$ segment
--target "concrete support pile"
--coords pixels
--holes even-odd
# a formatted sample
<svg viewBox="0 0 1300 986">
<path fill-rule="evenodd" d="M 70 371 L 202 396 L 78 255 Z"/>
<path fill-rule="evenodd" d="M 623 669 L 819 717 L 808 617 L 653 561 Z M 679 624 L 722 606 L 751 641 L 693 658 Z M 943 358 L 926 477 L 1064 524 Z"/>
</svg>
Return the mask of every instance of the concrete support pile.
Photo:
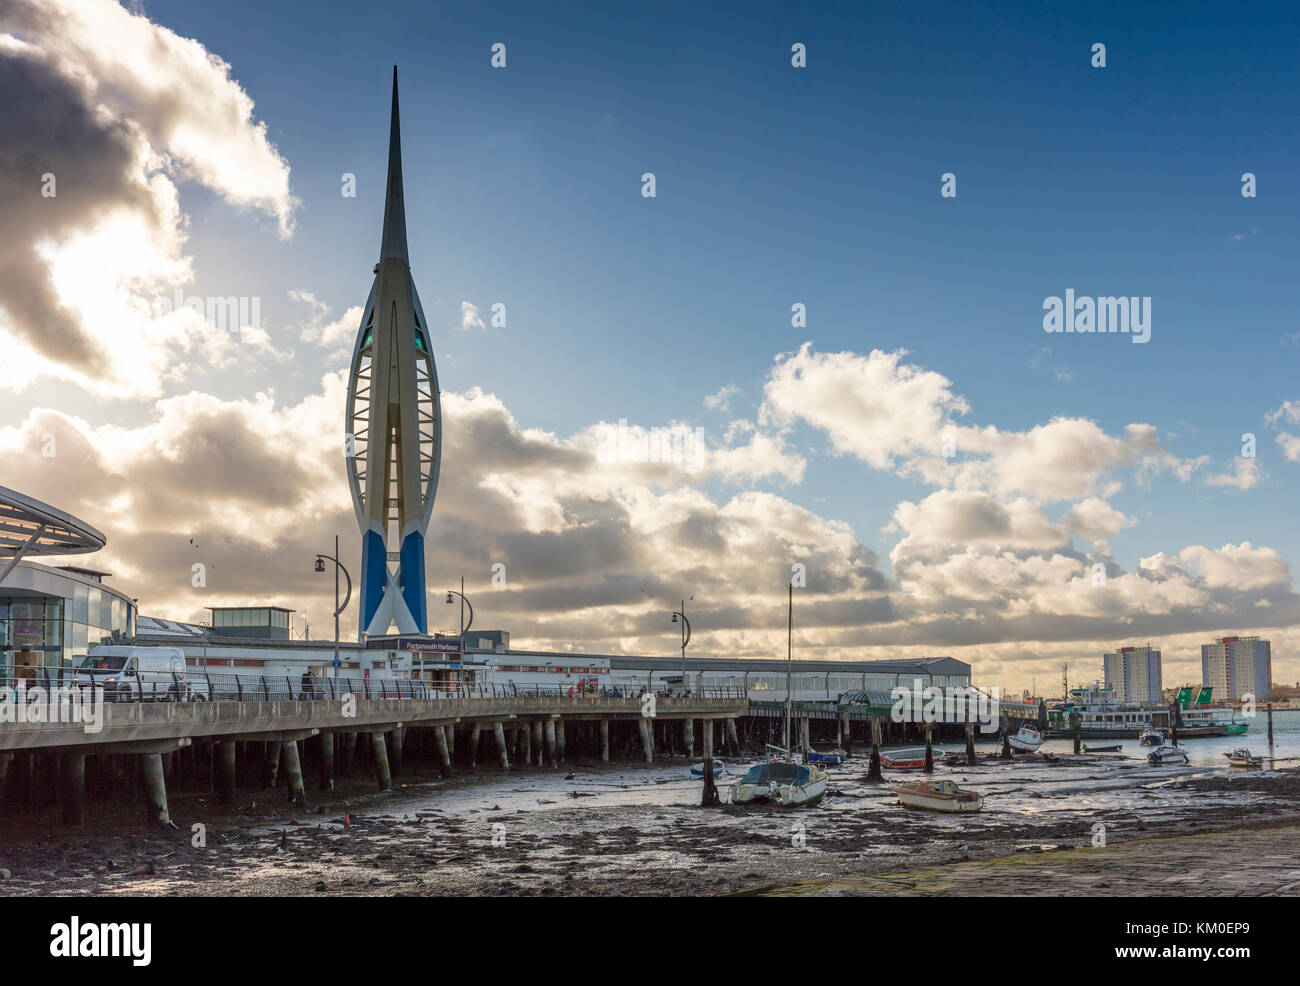
<svg viewBox="0 0 1300 986">
<path fill-rule="evenodd" d="M 371 734 L 372 748 L 373 757 L 375 762 L 375 774 L 379 792 L 391 791 L 392 783 L 384 732 L 376 732 Z"/>
</svg>

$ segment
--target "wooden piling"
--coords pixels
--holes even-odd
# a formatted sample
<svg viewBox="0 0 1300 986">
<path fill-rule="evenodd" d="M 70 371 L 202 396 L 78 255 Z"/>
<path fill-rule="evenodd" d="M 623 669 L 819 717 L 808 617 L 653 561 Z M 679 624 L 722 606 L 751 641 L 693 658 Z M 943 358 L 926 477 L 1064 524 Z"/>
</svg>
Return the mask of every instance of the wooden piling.
<svg viewBox="0 0 1300 986">
<path fill-rule="evenodd" d="M 217 800 L 219 804 L 228 805 L 234 802 L 236 782 L 236 742 L 233 738 L 227 737 L 221 740 L 217 749 Z"/>
<path fill-rule="evenodd" d="M 703 733 L 704 759 L 704 785 L 701 804 L 702 807 L 712 807 L 721 804 L 713 774 L 713 734 L 712 721 L 705 720 L 706 727 Z"/>
<path fill-rule="evenodd" d="M 299 810 L 306 810 L 307 802 L 301 762 L 297 741 L 289 740 L 282 744 L 285 775 L 289 798 Z"/>
<path fill-rule="evenodd" d="M 372 750 L 375 766 L 375 774 L 379 792 L 391 791 L 392 783 L 384 732 L 376 732 L 371 734 Z"/>
<path fill-rule="evenodd" d="M 85 768 L 86 758 L 85 754 L 65 754 L 62 758 L 62 819 L 65 824 L 80 826 L 85 824 Z"/>
<path fill-rule="evenodd" d="M 321 758 L 319 772 L 319 787 L 321 791 L 333 791 L 335 784 L 334 772 L 335 768 L 335 736 L 333 732 L 327 730 L 320 733 L 320 742 Z"/>
<path fill-rule="evenodd" d="M 879 715 L 871 715 L 871 748 L 868 772 L 866 778 L 868 782 L 879 783 L 883 781 L 880 758 L 881 730 Z"/>
<path fill-rule="evenodd" d="M 434 730 L 435 743 L 438 755 L 440 775 L 444 778 L 452 777 L 452 770 L 448 732 L 451 727 L 445 726 L 436 726 Z"/>
</svg>

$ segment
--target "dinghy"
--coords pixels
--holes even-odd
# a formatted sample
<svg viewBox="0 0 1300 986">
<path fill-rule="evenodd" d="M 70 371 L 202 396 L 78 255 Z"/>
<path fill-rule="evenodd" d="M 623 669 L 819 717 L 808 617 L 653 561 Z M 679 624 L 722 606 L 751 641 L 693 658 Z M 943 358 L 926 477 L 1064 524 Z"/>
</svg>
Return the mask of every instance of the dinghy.
<svg viewBox="0 0 1300 986">
<path fill-rule="evenodd" d="M 907 748 L 880 752 L 880 761 L 883 766 L 893 769 L 919 769 L 924 767 L 925 757 L 925 748 Z"/>
<path fill-rule="evenodd" d="M 1264 757 L 1252 754 L 1250 750 L 1245 748 L 1238 748 L 1229 753 L 1224 754 L 1232 767 L 1246 767 L 1250 768 L 1262 766 Z"/>
<path fill-rule="evenodd" d="M 726 774 L 727 770 L 724 764 L 718 760 L 713 761 L 713 775 L 715 780 L 720 776 Z M 691 767 L 690 771 L 692 778 L 703 778 L 705 774 L 705 763 L 700 763 Z"/>
<path fill-rule="evenodd" d="M 1024 724 L 1017 733 L 1007 738 L 1012 749 L 1021 752 L 1036 752 L 1043 743 L 1043 736 L 1038 729 L 1029 724 Z"/>
<path fill-rule="evenodd" d="M 756 801 L 770 801 L 790 808 L 816 804 L 825 795 L 828 784 L 828 774 L 818 766 L 778 762 L 764 762 L 751 767 L 742 778 L 730 787 L 730 799 L 733 804 L 744 804 Z"/>
<path fill-rule="evenodd" d="M 982 797 L 976 792 L 960 788 L 951 779 L 890 785 L 890 790 L 894 792 L 905 807 L 915 808 L 950 813 L 978 811 L 982 808 Z"/>
<path fill-rule="evenodd" d="M 1153 765 L 1165 765 L 1169 764 L 1182 765 L 1189 765 L 1189 758 L 1186 752 L 1178 747 L 1163 744 L 1148 755 L 1148 762 Z"/>
<path fill-rule="evenodd" d="M 848 756 L 845 750 L 838 748 L 824 753 L 816 751 L 810 751 L 808 758 L 810 763 L 833 765 L 838 765 L 844 763 Z"/>
<path fill-rule="evenodd" d="M 1120 752 L 1122 749 L 1122 745 L 1117 745 L 1099 746 L 1091 747 L 1083 743 L 1082 748 L 1083 752 L 1104 753 Z"/>
</svg>

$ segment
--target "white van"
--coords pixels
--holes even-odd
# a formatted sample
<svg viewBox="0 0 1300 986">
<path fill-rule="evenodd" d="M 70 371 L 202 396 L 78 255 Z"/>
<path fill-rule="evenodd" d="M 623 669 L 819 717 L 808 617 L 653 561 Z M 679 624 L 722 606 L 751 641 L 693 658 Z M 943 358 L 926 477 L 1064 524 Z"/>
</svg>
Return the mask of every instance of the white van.
<svg viewBox="0 0 1300 986">
<path fill-rule="evenodd" d="M 91 648 L 73 676 L 76 686 L 102 687 L 108 701 L 202 701 L 208 698 L 206 681 L 188 679 L 184 653 L 180 648 L 112 645 L 99 645 Z"/>
</svg>

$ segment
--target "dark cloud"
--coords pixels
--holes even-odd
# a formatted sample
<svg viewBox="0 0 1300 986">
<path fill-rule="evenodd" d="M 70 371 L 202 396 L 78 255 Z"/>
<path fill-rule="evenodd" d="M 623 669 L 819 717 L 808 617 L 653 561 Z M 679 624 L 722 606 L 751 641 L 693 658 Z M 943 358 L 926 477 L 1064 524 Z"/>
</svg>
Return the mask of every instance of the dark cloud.
<svg viewBox="0 0 1300 986">
<path fill-rule="evenodd" d="M 71 233 L 91 227 L 109 208 L 127 205 L 162 223 L 147 189 L 134 177 L 139 141 L 127 125 L 104 118 L 88 105 L 84 91 L 64 77 L 37 49 L 0 49 L 0 178 L 0 201 L 4 202 L 4 235 L 0 237 L 0 302 L 23 340 L 48 359 L 94 372 L 105 358 L 93 324 L 84 324 L 77 314 L 59 303 L 46 261 L 36 250 L 43 241 L 61 242 Z M 54 197 L 42 196 L 46 174 L 54 175 Z"/>
</svg>

